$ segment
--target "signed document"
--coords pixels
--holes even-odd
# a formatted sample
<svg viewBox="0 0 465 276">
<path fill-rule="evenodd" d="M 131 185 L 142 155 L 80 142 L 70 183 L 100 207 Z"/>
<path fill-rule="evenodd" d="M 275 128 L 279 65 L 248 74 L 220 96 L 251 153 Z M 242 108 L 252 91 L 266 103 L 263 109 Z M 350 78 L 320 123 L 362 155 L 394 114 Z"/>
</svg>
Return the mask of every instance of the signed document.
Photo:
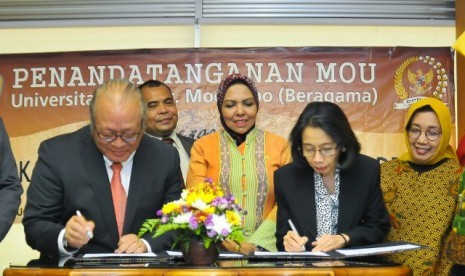
<svg viewBox="0 0 465 276">
<path fill-rule="evenodd" d="M 259 252 L 261 251 L 254 252 L 253 256 L 248 256 L 248 258 L 265 259 L 310 259 L 308 260 L 317 259 L 331 259 L 335 260 L 340 259 L 344 259 L 354 257 L 358 257 L 380 255 L 393 253 L 410 250 L 418 250 L 426 248 L 425 246 L 417 244 L 407 243 L 409 242 L 399 241 L 401 242 L 396 242 L 377 244 L 369 246 L 357 247 L 335 250 L 327 252 L 314 252 L 310 251 L 300 252 Z"/>
<path fill-rule="evenodd" d="M 406 243 L 405 244 L 393 245 L 380 246 L 374 247 L 359 248 L 349 249 L 340 249 L 335 251 L 337 252 L 344 255 L 345 256 L 357 256 L 372 255 L 385 254 L 403 251 L 409 250 L 420 249 L 423 247 L 421 245 Z"/>
<path fill-rule="evenodd" d="M 219 257 L 220 259 L 225 258 L 245 258 L 245 256 L 244 255 L 239 253 L 225 252 L 220 252 Z M 176 257 L 182 257 L 182 252 L 178 251 L 166 251 L 166 252 L 169 256 Z"/>
<path fill-rule="evenodd" d="M 148 253 L 130 254 L 126 254 L 106 253 L 99 253 L 97 254 L 86 254 L 82 255 L 82 258 L 113 258 L 122 257 L 124 258 L 131 257 L 135 258 L 140 257 L 154 257 L 158 256 L 154 253 Z"/>
<path fill-rule="evenodd" d="M 266 257 L 285 256 L 291 256 L 289 257 L 296 256 L 318 256 L 322 257 L 329 256 L 327 253 L 321 252 L 313 252 L 309 251 L 301 252 L 270 252 L 256 251 L 255 253 L 254 251 L 254 256 L 262 257 Z"/>
</svg>

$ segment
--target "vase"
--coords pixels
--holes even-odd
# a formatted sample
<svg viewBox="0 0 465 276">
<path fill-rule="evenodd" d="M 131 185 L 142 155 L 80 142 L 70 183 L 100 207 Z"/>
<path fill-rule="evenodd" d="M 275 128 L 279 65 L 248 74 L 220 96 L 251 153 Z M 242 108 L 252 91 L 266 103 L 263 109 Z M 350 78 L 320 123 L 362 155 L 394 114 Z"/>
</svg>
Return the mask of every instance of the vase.
<svg viewBox="0 0 465 276">
<path fill-rule="evenodd" d="M 183 246 L 182 250 L 182 254 L 186 264 L 195 265 L 210 265 L 214 263 L 218 260 L 219 254 L 218 248 L 215 243 L 212 242 L 209 247 L 210 248 L 205 248 L 204 242 L 201 240 L 191 240 L 188 244 L 188 249 Z"/>
</svg>

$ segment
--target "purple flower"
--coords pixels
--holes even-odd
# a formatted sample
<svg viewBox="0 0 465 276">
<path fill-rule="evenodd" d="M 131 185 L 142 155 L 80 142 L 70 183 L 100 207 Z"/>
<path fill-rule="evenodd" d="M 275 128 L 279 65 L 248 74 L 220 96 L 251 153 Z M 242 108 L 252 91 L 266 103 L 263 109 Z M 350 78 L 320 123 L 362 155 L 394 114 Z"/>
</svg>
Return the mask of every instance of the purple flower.
<svg viewBox="0 0 465 276">
<path fill-rule="evenodd" d="M 169 217 L 165 215 L 163 217 L 162 215 L 161 222 L 162 224 L 166 224 L 169 220 Z"/>
<path fill-rule="evenodd" d="M 207 216 L 207 217 L 205 221 L 205 226 L 213 226 L 213 222 L 212 219 L 213 219 L 211 215 Z"/>
<path fill-rule="evenodd" d="M 208 237 L 212 238 L 216 236 L 217 234 L 218 233 L 214 230 L 209 230 L 211 231 L 207 231 L 207 233 Z"/>
<path fill-rule="evenodd" d="M 204 181 L 205 183 L 209 183 L 210 185 L 213 184 L 213 179 L 209 177 L 206 177 Z"/>
<path fill-rule="evenodd" d="M 197 228 L 198 226 L 198 222 L 196 221 L 194 216 L 192 216 L 189 220 L 189 228 L 193 230 Z"/>
<path fill-rule="evenodd" d="M 214 199 L 211 205 L 215 207 L 218 207 L 219 210 L 223 210 L 227 208 L 229 204 L 227 198 L 223 197 L 219 197 Z"/>
<path fill-rule="evenodd" d="M 162 216 L 163 214 L 162 210 L 158 210 L 156 213 L 157 216 Z"/>
</svg>

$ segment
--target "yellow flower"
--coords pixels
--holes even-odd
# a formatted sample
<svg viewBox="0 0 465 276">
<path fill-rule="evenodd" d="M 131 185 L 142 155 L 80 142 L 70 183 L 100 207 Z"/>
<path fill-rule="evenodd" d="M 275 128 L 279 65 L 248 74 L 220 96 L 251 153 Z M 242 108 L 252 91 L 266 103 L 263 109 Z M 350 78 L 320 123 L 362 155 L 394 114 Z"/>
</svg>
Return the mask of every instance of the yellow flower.
<svg viewBox="0 0 465 276">
<path fill-rule="evenodd" d="M 162 210 L 163 214 L 170 214 L 180 209 L 180 205 L 176 202 L 170 202 L 166 204 L 162 207 Z"/>
<path fill-rule="evenodd" d="M 215 213 L 216 208 L 212 206 L 209 207 L 204 210 L 202 211 L 207 214 L 211 214 Z"/>
<path fill-rule="evenodd" d="M 226 218 L 229 223 L 234 226 L 236 225 L 240 225 L 241 221 L 241 219 L 238 213 L 234 211 L 228 210 L 226 212 Z"/>
<path fill-rule="evenodd" d="M 200 199 L 207 204 L 211 203 L 217 196 L 215 195 L 211 189 L 210 190 L 206 189 L 202 190 L 201 189 L 197 190 L 195 188 L 192 192 L 187 195 L 186 200 L 187 204 L 190 205 L 197 200 Z"/>
</svg>

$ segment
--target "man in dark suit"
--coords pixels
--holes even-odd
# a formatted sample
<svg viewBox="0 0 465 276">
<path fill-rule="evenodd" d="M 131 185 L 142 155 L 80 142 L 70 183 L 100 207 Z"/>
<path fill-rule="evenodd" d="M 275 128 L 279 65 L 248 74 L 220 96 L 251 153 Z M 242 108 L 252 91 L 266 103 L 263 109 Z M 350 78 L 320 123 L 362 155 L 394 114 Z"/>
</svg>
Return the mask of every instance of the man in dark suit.
<svg viewBox="0 0 465 276">
<path fill-rule="evenodd" d="M 10 229 L 15 218 L 21 201 L 20 197 L 23 191 L 21 183 L 19 179 L 16 163 L 11 148 L 8 135 L 5 129 L 2 119 L 0 117 L 0 206 L 0 242 L 2 241 Z"/>
<path fill-rule="evenodd" d="M 184 180 L 187 178 L 187 172 L 189 164 L 190 151 L 195 140 L 191 138 L 177 134 L 175 131 L 178 120 L 178 114 L 175 100 L 173 97 L 171 89 L 165 84 L 157 80 L 148 80 L 139 86 L 142 95 L 147 107 L 146 120 L 146 133 L 155 138 L 166 141 L 176 147 L 180 156 L 180 164 Z"/>
<path fill-rule="evenodd" d="M 181 171 L 179 165 L 179 156 L 173 147 L 149 137 L 143 133 L 144 126 L 145 106 L 137 87 L 125 80 L 109 80 L 96 89 L 90 106 L 91 124 L 71 133 L 58 136 L 42 142 L 39 148 L 39 157 L 33 172 L 27 195 L 27 200 L 23 222 L 25 228 L 26 240 L 31 247 L 41 252 L 41 257 L 54 257 L 76 253 L 100 252 L 137 253 L 163 251 L 171 246 L 172 236 L 168 234 L 155 239 L 149 234 L 138 239 L 137 234 L 144 221 L 155 216 L 164 203 L 178 199 L 182 190 Z"/>
</svg>

